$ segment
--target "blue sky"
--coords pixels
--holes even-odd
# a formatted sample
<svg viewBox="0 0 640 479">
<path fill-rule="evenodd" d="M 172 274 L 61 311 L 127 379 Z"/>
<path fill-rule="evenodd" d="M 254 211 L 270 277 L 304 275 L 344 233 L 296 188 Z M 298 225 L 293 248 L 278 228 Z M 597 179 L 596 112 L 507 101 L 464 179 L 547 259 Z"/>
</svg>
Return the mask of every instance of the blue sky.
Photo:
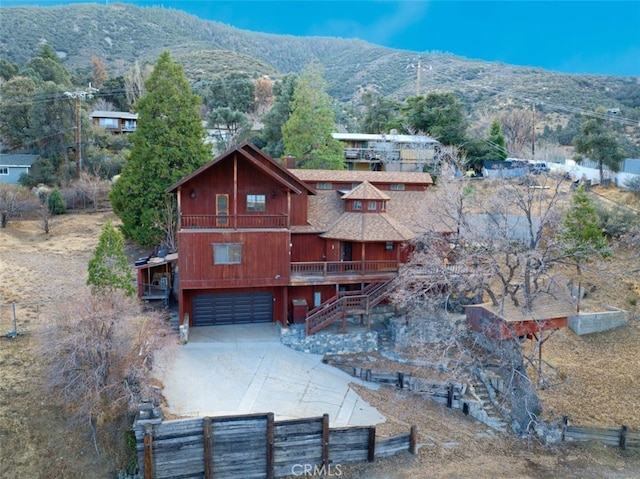
<svg viewBox="0 0 640 479">
<path fill-rule="evenodd" d="M 140 6 L 161 6 L 183 10 L 204 19 L 221 22 L 237 28 L 259 32 L 300 36 L 325 36 L 362 39 L 379 45 L 422 53 L 430 51 L 446 52 L 469 58 L 543 68 L 560 72 L 634 76 L 640 76 L 640 0 L 612 1 L 511 1 L 454 0 L 372 1 L 309 0 L 303 1 L 241 0 L 212 1 L 198 0 L 176 1 L 150 0 L 124 0 Z M 2 6 L 31 5 L 49 6 L 72 3 L 90 3 L 73 0 L 0 0 Z M 95 3 L 106 4 L 107 0 Z"/>
</svg>

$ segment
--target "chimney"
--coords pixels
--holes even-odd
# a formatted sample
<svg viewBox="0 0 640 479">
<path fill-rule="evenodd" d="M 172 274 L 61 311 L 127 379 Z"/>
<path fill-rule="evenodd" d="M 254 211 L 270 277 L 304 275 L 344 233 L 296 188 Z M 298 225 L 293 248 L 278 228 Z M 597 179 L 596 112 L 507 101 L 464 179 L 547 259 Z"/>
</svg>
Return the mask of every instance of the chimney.
<svg viewBox="0 0 640 479">
<path fill-rule="evenodd" d="M 287 169 L 295 169 L 296 162 L 296 158 L 292 155 L 290 154 L 283 158 L 284 167 Z"/>
</svg>

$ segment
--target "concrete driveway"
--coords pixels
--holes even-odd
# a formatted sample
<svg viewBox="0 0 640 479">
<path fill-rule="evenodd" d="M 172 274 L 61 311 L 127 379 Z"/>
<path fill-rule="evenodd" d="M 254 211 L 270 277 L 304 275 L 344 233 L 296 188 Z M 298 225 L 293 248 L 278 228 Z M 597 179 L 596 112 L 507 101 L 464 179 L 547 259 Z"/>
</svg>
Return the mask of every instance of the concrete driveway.
<svg viewBox="0 0 640 479">
<path fill-rule="evenodd" d="M 322 356 L 302 353 L 281 345 L 275 323 L 268 324 L 232 325 L 190 328 L 188 344 L 164 351 L 157 359 L 153 375 L 164 383 L 163 393 L 169 412 L 180 416 L 199 417 L 273 412 L 277 420 L 320 416 L 329 413 L 331 427 L 374 425 L 385 421 L 385 417 L 358 396 L 350 387 L 350 383 L 362 384 L 372 388 L 377 386 L 360 381 L 337 369 L 322 363 Z"/>
</svg>

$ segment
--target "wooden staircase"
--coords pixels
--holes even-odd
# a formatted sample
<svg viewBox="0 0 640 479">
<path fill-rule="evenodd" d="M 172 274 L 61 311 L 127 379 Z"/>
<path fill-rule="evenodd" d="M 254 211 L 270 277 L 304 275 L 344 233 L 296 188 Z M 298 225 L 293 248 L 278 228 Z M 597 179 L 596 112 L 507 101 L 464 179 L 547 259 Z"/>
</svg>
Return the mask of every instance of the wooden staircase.
<svg viewBox="0 0 640 479">
<path fill-rule="evenodd" d="M 339 319 L 342 319 L 342 332 L 346 333 L 346 319 L 348 315 L 358 314 L 361 315 L 370 315 L 372 309 L 383 301 L 385 297 L 392 280 L 384 282 L 371 283 L 362 290 L 340 292 L 335 296 L 326 301 L 317 307 L 309 311 L 306 316 L 306 335 L 311 335 L 320 331 Z"/>
</svg>

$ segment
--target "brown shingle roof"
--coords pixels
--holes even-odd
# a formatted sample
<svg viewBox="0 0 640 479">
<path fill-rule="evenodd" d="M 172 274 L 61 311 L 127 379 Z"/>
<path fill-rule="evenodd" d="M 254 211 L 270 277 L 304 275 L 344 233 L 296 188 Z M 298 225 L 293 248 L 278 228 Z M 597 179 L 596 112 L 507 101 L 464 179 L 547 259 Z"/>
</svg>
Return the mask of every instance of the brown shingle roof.
<svg viewBox="0 0 640 479">
<path fill-rule="evenodd" d="M 433 231 L 448 232 L 454 230 L 454 226 L 448 227 L 437 214 L 437 206 L 434 195 L 428 191 L 389 191 L 383 193 L 389 197 L 386 204 L 386 216 L 411 231 L 414 237 L 428 230 Z M 312 232 L 320 233 L 328 231 L 345 212 L 344 201 L 336 190 L 318 190 L 316 195 L 308 197 L 308 225 L 292 227 L 292 231 L 297 233 Z M 366 213 L 367 216 L 376 216 L 378 213 Z"/>
<path fill-rule="evenodd" d="M 347 199 L 352 200 L 381 200 L 385 201 L 390 199 L 389 196 L 384 193 L 374 186 L 368 181 L 364 181 L 355 188 L 342 196 L 343 200 Z"/>
<path fill-rule="evenodd" d="M 390 241 L 401 242 L 410 240 L 418 235 L 396 220 L 383 213 L 360 213 L 346 212 L 320 237 L 347 241 L 368 242 L 385 242 Z"/>
<path fill-rule="evenodd" d="M 372 183 L 390 183 L 423 184 L 430 185 L 434 183 L 429 173 L 409 172 L 391 172 L 344 170 L 324 170 L 302 169 L 289 169 L 291 173 L 303 181 L 311 183 L 316 182 L 342 182 L 359 183 L 364 181 L 368 181 Z"/>
<path fill-rule="evenodd" d="M 471 306 L 476 306 L 481 307 L 492 313 L 506 322 L 538 321 L 568 317 L 576 314 L 576 305 L 568 289 L 560 283 L 562 281 L 553 281 L 550 287 L 544 288 L 533 294 L 532 309 L 528 311 L 524 306 L 524 297 L 520 291 L 515 295 L 520 305 L 516 306 L 509 296 L 503 300 L 499 299 L 496 307 L 490 302 Z"/>
</svg>

